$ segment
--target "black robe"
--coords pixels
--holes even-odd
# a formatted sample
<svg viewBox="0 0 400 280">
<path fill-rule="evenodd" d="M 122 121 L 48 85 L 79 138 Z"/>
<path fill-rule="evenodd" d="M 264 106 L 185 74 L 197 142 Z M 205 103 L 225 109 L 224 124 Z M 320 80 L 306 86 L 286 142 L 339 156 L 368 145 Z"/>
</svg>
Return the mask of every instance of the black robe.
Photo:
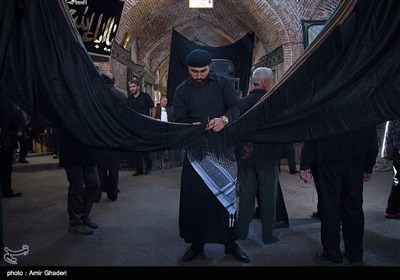
<svg viewBox="0 0 400 280">
<path fill-rule="evenodd" d="M 180 236 L 188 243 L 214 243 L 225 244 L 237 239 L 237 237 L 233 227 L 229 227 L 229 213 L 214 195 L 191 165 L 185 154 L 182 172 L 179 217 Z M 176 89 L 174 101 L 174 121 L 184 123 L 189 123 L 198 122 L 205 123 L 209 120 L 224 115 L 228 117 L 229 121 L 232 121 L 238 117 L 240 112 L 233 88 L 232 84 L 227 79 L 210 74 L 206 82 L 201 86 L 195 86 L 189 78 Z M 202 144 L 207 145 L 207 134 L 203 134 Z M 217 133 L 211 133 L 215 138 Z"/>
</svg>

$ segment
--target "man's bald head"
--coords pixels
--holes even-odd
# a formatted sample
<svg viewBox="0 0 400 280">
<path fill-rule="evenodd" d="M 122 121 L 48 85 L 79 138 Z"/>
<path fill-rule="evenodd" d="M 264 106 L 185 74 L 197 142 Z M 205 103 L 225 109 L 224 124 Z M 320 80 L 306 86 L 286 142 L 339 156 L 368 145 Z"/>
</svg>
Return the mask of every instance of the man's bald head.
<svg viewBox="0 0 400 280">
<path fill-rule="evenodd" d="M 105 71 L 101 73 L 101 75 L 105 81 L 108 86 L 113 86 L 115 81 L 114 75 L 110 72 L 109 71 Z"/>
</svg>

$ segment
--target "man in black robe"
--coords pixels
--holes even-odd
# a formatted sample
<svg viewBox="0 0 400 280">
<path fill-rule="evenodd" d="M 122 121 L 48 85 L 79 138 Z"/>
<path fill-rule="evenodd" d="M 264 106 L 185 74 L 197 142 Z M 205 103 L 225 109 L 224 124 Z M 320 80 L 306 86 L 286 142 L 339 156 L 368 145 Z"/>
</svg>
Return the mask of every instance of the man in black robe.
<svg viewBox="0 0 400 280">
<path fill-rule="evenodd" d="M 203 248 L 206 243 L 225 244 L 225 254 L 232 254 L 234 258 L 242 262 L 250 262 L 249 258 L 239 247 L 236 243 L 237 236 L 233 226 L 229 222 L 230 214 L 216 197 L 193 167 L 188 157 L 189 149 L 185 154 L 181 178 L 181 190 L 179 216 L 180 235 L 187 243 L 191 243 L 183 257 L 183 261 L 187 262 L 195 259 L 198 254 L 203 252 Z M 236 119 L 240 113 L 237 100 L 234 94 L 233 86 L 228 79 L 216 75 L 210 72 L 211 55 L 203 50 L 197 49 L 190 52 L 186 58 L 190 77 L 176 88 L 174 99 L 174 122 L 200 124 L 207 124 L 207 129 L 218 133 L 230 122 Z M 208 136 L 203 135 L 198 138 Z"/>
</svg>

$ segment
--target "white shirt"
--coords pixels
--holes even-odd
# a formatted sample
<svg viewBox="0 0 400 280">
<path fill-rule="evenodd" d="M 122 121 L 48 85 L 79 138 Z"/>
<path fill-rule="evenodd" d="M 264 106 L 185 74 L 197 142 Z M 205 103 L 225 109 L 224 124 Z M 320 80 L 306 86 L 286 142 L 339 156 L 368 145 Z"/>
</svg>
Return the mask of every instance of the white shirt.
<svg viewBox="0 0 400 280">
<path fill-rule="evenodd" d="M 165 107 L 161 107 L 161 121 L 168 122 L 168 117 L 167 112 Z"/>
</svg>

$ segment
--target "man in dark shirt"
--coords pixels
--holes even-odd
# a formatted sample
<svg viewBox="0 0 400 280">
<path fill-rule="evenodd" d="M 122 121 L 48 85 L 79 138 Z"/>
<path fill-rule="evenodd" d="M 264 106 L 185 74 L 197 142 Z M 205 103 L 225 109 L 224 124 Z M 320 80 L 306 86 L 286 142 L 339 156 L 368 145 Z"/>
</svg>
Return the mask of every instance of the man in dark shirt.
<svg viewBox="0 0 400 280">
<path fill-rule="evenodd" d="M 140 83 L 138 79 L 133 79 L 128 82 L 129 94 L 127 100 L 127 105 L 134 110 L 139 113 L 148 116 L 152 116 L 152 111 L 154 107 L 154 102 L 148 93 L 142 92 L 139 90 Z M 150 173 L 152 169 L 152 161 L 149 152 L 131 152 L 128 159 L 133 161 L 134 168 L 137 168 L 131 176 L 136 176 L 144 174 L 146 175 Z M 144 158 L 145 164 L 145 169 L 143 173 L 143 165 L 142 161 Z"/>
<path fill-rule="evenodd" d="M 188 262 L 196 258 L 198 254 L 203 252 L 203 248 L 206 243 L 216 243 L 225 245 L 225 253 L 232 254 L 234 258 L 242 262 L 250 262 L 249 258 L 239 247 L 235 241 L 237 237 L 235 230 L 229 223 L 230 214 L 209 188 L 200 175 L 193 166 L 188 156 L 192 151 L 188 150 L 185 154 L 181 178 L 181 193 L 179 215 L 180 236 L 184 239 L 186 243 L 191 243 L 183 257 L 183 261 Z M 221 131 L 229 122 L 234 120 L 238 117 L 240 112 L 232 84 L 228 79 L 216 75 L 210 72 L 211 55 L 203 50 L 196 49 L 189 53 L 186 58 L 190 77 L 176 88 L 174 99 L 174 122 L 197 124 L 207 123 L 207 129 L 217 132 Z"/>
<path fill-rule="evenodd" d="M 140 91 L 140 83 L 138 79 L 132 79 L 132 80 L 128 82 L 129 92 L 129 94 L 127 98 L 127 105 L 131 108 L 139 113 L 147 116 L 151 116 L 151 113 L 154 106 L 154 102 L 149 94 L 145 92 Z"/>
</svg>

